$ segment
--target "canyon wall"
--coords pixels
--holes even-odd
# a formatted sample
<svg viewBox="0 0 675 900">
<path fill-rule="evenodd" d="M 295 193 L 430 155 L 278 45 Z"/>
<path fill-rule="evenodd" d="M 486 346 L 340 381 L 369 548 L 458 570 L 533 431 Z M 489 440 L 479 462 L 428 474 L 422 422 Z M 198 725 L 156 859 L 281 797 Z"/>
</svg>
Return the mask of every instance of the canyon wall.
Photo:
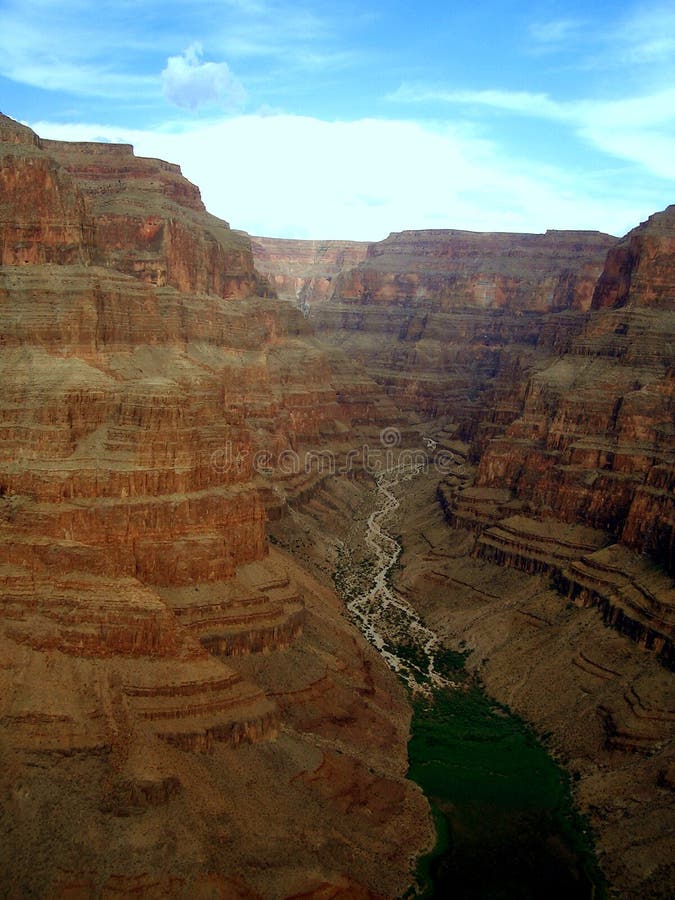
<svg viewBox="0 0 675 900">
<path fill-rule="evenodd" d="M 431 839 L 426 803 L 404 777 L 409 708 L 400 686 L 345 618 L 326 582 L 343 528 L 367 481 L 352 477 L 365 467 L 359 448 L 383 451 L 378 432 L 430 461 L 423 486 L 411 491 L 400 527 L 406 554 L 399 584 L 450 645 L 463 643 L 490 690 L 552 736 L 553 747 L 579 776 L 578 799 L 599 831 L 604 868 L 627 897 L 663 897 L 669 847 L 664 823 L 673 784 L 667 666 L 673 665 L 673 334 L 675 323 L 675 206 L 657 214 L 621 240 L 589 231 L 518 235 L 441 231 L 405 231 L 377 244 L 252 239 L 205 212 L 198 190 L 171 163 L 136 158 L 130 146 L 43 141 L 30 130 L 0 115 L 0 739 L 3 758 L 0 873 L 21 892 L 52 895 L 229 896 L 396 896 L 409 882 L 411 857 Z M 276 541 L 311 563 L 318 580 L 266 539 L 269 528 Z"/>
<path fill-rule="evenodd" d="M 673 392 L 672 349 L 675 326 L 674 206 L 667 208 L 620 240 L 593 232 L 548 232 L 542 235 L 485 234 L 456 231 L 402 231 L 368 247 L 366 259 L 333 277 L 330 294 L 310 307 L 310 320 L 323 340 L 342 349 L 379 383 L 408 424 L 426 420 L 451 423 L 455 439 L 468 443 L 467 460 L 479 465 L 472 485 L 447 483 L 438 490 L 449 520 L 455 527 L 470 525 L 478 536 L 477 554 L 523 568 L 538 567 L 534 525 L 541 520 L 597 529 L 597 555 L 581 549 L 570 565 L 548 565 L 563 591 L 578 602 L 597 604 L 606 619 L 672 663 L 674 622 L 667 576 L 673 568 Z M 647 562 L 644 575 L 619 576 L 632 552 L 654 559 L 667 574 L 652 584 Z M 618 556 L 609 568 L 602 548 L 614 542 Z M 508 528 L 496 529 L 500 519 L 508 520 Z"/>
<path fill-rule="evenodd" d="M 205 211 L 198 191 L 173 164 L 136 157 L 128 145 L 48 142 L 6 117 L 0 117 L 0 735 L 2 752 L 0 880 L 20 894 L 97 896 L 111 892 L 169 896 L 279 896 L 335 890 L 373 897 L 384 866 L 388 893 L 400 892 L 409 881 L 409 849 L 426 845 L 430 832 L 425 800 L 404 778 L 408 712 L 401 689 L 366 642 L 342 619 L 334 597 L 267 546 L 266 517 L 317 474 L 300 471 L 274 482 L 256 462 L 328 442 L 340 449 L 355 420 L 378 422 L 372 382 L 318 343 L 297 308 L 272 296 L 254 268 L 249 239 Z M 369 817 L 376 807 L 381 829 L 374 834 Z M 342 790 L 336 797 L 330 779 L 338 771 Z M 308 833 L 318 845 L 305 850 Z"/>
<path fill-rule="evenodd" d="M 251 241 L 256 270 L 268 279 L 269 283 L 280 298 L 293 300 L 306 314 L 317 303 L 325 301 L 332 292 L 334 278 L 346 269 L 356 266 L 365 259 L 369 245 L 364 242 L 330 240 L 326 241 L 298 240 L 261 237 L 253 237 Z"/>
<path fill-rule="evenodd" d="M 672 890 L 672 747 L 674 715 L 671 702 L 675 605 L 673 582 L 674 483 L 673 346 L 675 322 L 675 207 L 668 207 L 620 239 L 591 233 L 549 232 L 545 235 L 487 235 L 453 231 L 405 232 L 370 246 L 365 260 L 333 277 L 331 291 L 311 305 L 310 317 L 322 339 L 356 358 L 397 406 L 400 448 L 428 461 L 425 474 L 403 491 L 401 516 L 390 526 L 405 548 L 393 581 L 450 647 L 468 652 L 468 663 L 493 695 L 532 722 L 573 775 L 575 797 L 591 822 L 612 897 L 667 898 Z M 338 488 L 327 485 L 288 527 L 291 547 L 310 562 L 324 557 L 333 539 L 344 539 Z"/>
<path fill-rule="evenodd" d="M 585 232 L 548 232 L 544 235 L 481 234 L 456 231 L 402 232 L 369 247 L 366 261 L 334 278 L 332 295 L 326 302 L 313 308 L 312 321 L 321 337 L 342 347 L 371 373 L 400 408 L 415 418 L 453 415 L 465 437 L 486 426 L 486 410 L 492 409 L 496 429 L 516 413 L 527 372 L 547 361 L 559 337 L 554 328 L 568 330 L 590 307 L 595 283 L 602 270 L 607 251 L 616 241 L 609 236 Z"/>
</svg>

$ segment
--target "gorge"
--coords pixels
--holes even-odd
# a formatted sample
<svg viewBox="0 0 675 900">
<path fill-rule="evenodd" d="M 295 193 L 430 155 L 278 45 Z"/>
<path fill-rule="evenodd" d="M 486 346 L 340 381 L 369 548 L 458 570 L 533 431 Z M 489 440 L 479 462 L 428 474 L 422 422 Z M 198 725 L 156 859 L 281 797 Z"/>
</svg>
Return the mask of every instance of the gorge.
<svg viewBox="0 0 675 900">
<path fill-rule="evenodd" d="M 417 474 L 395 490 L 399 508 L 388 527 L 399 545 L 379 583 L 393 587 L 441 653 L 462 652 L 469 675 L 529 724 L 571 776 L 576 804 L 590 823 L 610 896 L 667 898 L 673 889 L 673 629 L 675 205 L 655 214 L 621 239 L 589 231 L 521 235 L 442 231 L 405 231 L 373 244 L 252 238 L 206 212 L 197 188 L 172 163 L 136 157 L 130 145 L 51 142 L 0 116 L 0 729 L 0 883 L 10 896 L 91 897 L 399 897 L 411 886 L 416 862 L 435 842 L 428 800 L 407 775 L 411 693 L 359 631 L 342 590 L 348 582 L 355 600 L 381 554 L 357 534 L 374 512 L 386 470 L 414 458 Z"/>
</svg>

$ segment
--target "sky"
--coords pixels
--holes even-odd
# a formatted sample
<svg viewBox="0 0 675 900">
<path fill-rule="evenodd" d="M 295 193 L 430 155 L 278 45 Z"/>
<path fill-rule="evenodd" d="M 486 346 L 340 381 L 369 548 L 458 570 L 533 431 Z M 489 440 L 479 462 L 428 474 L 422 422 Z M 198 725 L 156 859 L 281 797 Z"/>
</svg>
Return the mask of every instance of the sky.
<svg viewBox="0 0 675 900">
<path fill-rule="evenodd" d="M 550 228 L 594 229 L 620 235 L 675 200 L 675 6 L 674 2 L 559 2 L 555 0 L 399 2 L 233 0 L 0 0 L 0 111 L 33 127 L 43 138 L 132 142 L 138 155 L 157 157 L 180 164 L 185 176 L 200 186 L 207 209 L 250 234 L 293 238 L 379 240 L 396 230 L 430 228 L 540 232 Z"/>
</svg>

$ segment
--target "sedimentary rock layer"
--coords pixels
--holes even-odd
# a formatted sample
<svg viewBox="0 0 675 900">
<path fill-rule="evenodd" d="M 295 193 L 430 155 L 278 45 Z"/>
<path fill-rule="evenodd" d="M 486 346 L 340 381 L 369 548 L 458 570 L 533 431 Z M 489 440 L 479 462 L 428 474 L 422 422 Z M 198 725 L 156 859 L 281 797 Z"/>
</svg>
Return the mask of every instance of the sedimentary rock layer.
<svg viewBox="0 0 675 900">
<path fill-rule="evenodd" d="M 573 774 L 577 801 L 594 826 L 601 865 L 618 897 L 665 899 L 672 891 L 672 680 L 675 597 L 672 580 L 674 519 L 673 343 L 675 306 L 674 207 L 668 207 L 618 241 L 603 235 L 548 233 L 544 236 L 475 235 L 453 232 L 407 232 L 370 247 L 365 261 L 333 278 L 331 293 L 309 313 L 322 337 L 357 358 L 397 406 L 400 419 L 420 432 L 415 447 L 428 457 L 427 475 L 403 493 L 401 518 L 391 525 L 406 550 L 393 576 L 398 587 L 453 649 L 468 650 L 470 663 L 490 692 L 534 723 Z M 326 484 L 278 536 L 311 562 L 331 555 L 331 528 L 341 540 L 356 486 Z M 437 455 L 447 448 L 464 464 L 440 471 Z"/>
<path fill-rule="evenodd" d="M 198 191 L 172 163 L 136 158 L 130 146 L 45 142 L 28 129 L 0 116 L 0 734 L 3 763 L 0 814 L 0 881 L 23 895 L 94 896 L 131 892 L 139 896 L 288 896 L 323 890 L 370 896 L 386 868 L 386 893 L 403 891 L 409 879 L 409 849 L 429 842 L 425 800 L 404 779 L 408 714 L 401 691 L 372 652 L 340 616 L 335 599 L 267 547 L 265 505 L 278 512 L 295 491 L 311 489 L 313 474 L 281 472 L 278 462 L 326 441 L 342 453 L 355 413 L 361 421 L 379 421 L 372 382 L 318 343 L 297 308 L 273 297 L 253 266 L 249 239 L 205 211 Z M 374 834 L 369 816 L 381 788 L 389 799 L 377 808 L 381 828 Z M 324 773 L 340 769 L 344 791 L 334 797 Z M 373 720 L 387 737 L 387 752 L 368 730 Z M 343 720 L 334 711 L 344 700 L 350 711 Z M 258 655 L 266 661 L 261 668 L 245 663 Z"/>
<path fill-rule="evenodd" d="M 470 522 L 477 533 L 515 513 L 598 530 L 600 543 L 619 542 L 637 553 L 646 554 L 671 573 L 674 562 L 672 349 L 675 332 L 675 206 L 651 217 L 621 240 L 591 232 L 548 232 L 543 235 L 482 234 L 454 231 L 402 232 L 369 247 L 365 260 L 334 277 L 329 297 L 310 311 L 321 337 L 347 351 L 382 387 L 408 421 L 443 418 L 454 424 L 455 436 L 469 442 L 468 458 L 479 463 L 474 485 L 453 486 L 443 497 L 450 522 Z M 670 658 L 673 637 L 671 616 L 652 613 L 647 621 L 621 624 L 628 633 L 653 635 L 646 641 Z M 538 555 L 496 551 L 490 550 L 506 564 L 521 565 Z M 481 537 L 481 552 L 487 553 L 494 537 Z M 618 598 L 605 597 L 602 602 L 615 609 Z M 655 608 L 672 603 L 662 597 Z"/>
<path fill-rule="evenodd" d="M 506 494 L 485 488 L 466 488 L 463 506 L 451 506 L 454 527 L 449 529 L 440 505 L 434 509 L 435 478 L 426 475 L 415 491 L 404 492 L 400 521 L 392 526 L 402 533 L 404 549 L 395 584 L 452 647 L 468 653 L 468 666 L 478 674 L 490 693 L 532 722 L 570 771 L 576 799 L 593 826 L 599 861 L 610 882 L 610 896 L 667 898 L 673 885 L 672 786 L 669 781 L 675 713 L 672 701 L 672 674 L 664 666 L 664 624 L 672 627 L 673 581 L 646 557 L 639 557 L 622 545 L 599 546 L 608 538 L 601 530 L 514 514 Z M 499 511 L 496 525 L 483 510 Z"/>
<path fill-rule="evenodd" d="M 251 240 L 256 270 L 268 279 L 269 283 L 280 297 L 294 301 L 307 313 L 313 306 L 328 299 L 332 292 L 334 278 L 346 269 L 352 268 L 365 259 L 369 244 L 360 242 L 329 240 L 325 241 L 293 240 L 254 236 Z"/>
</svg>

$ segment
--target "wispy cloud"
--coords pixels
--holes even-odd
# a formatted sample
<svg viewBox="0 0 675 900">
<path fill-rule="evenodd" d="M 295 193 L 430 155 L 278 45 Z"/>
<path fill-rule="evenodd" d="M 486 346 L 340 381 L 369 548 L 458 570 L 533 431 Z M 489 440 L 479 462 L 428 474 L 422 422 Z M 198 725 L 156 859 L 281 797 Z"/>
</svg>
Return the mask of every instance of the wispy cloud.
<svg viewBox="0 0 675 900">
<path fill-rule="evenodd" d="M 158 78 L 128 64 L 130 58 L 138 48 L 119 18 L 124 12 L 124 1 L 107 15 L 108 4 L 105 0 L 93 7 L 76 0 L 67 0 L 58 4 L 49 0 L 26 0 L 20 4 L 13 0 L 7 0 L 1 13 L 0 42 L 0 74 L 13 81 L 53 91 L 65 91 L 75 95 L 130 100 L 160 96 Z M 101 20 L 106 22 L 106 30 L 100 28 Z"/>
<path fill-rule="evenodd" d="M 283 62 L 286 71 L 328 69 L 348 62 L 352 54 L 339 42 L 339 17 L 281 0 L 146 0 L 141 5 L 127 0 L 99 0 L 95 5 L 85 0 L 4 0 L 0 14 L 0 75 L 22 84 L 84 96 L 137 101 L 144 98 L 160 101 L 163 93 L 173 102 L 191 109 L 199 105 L 199 97 L 221 100 L 228 97 L 235 107 L 241 105 L 243 87 L 221 61 L 248 60 L 259 66 L 266 61 L 278 66 L 273 77 L 278 77 Z M 258 68 L 256 78 L 265 70 Z"/>
<path fill-rule="evenodd" d="M 478 108 L 483 107 L 499 112 L 537 118 L 565 124 L 580 138 L 606 153 L 637 163 L 658 176 L 675 180 L 675 86 L 646 95 L 606 101 L 584 99 L 572 101 L 557 101 L 542 93 L 514 92 L 499 90 L 467 91 L 452 91 L 427 88 L 423 86 L 404 85 L 388 99 L 409 103 L 433 102 Z"/>
<path fill-rule="evenodd" d="M 611 17 L 605 17 L 600 24 L 591 7 L 584 18 L 559 18 L 532 23 L 527 30 L 526 52 L 537 55 L 565 53 L 565 65 L 568 70 L 592 72 L 621 72 L 620 81 L 651 76 L 652 82 L 662 80 L 664 74 L 675 74 L 675 9 L 671 3 L 644 1 L 631 4 L 619 5 Z"/>
<path fill-rule="evenodd" d="M 528 32 L 532 42 L 531 49 L 539 53 L 555 52 L 565 47 L 572 41 L 578 40 L 586 24 L 583 20 L 579 19 L 562 18 L 532 23 L 529 27 Z"/>
<path fill-rule="evenodd" d="M 226 109 L 239 109 L 244 105 L 246 93 L 240 81 L 234 76 L 225 62 L 200 61 L 203 55 L 201 44 L 195 42 L 180 55 L 169 57 L 166 67 L 161 74 L 164 95 L 172 103 L 179 107 L 193 110 L 204 105 L 215 104 Z"/>
<path fill-rule="evenodd" d="M 544 93 L 536 93 L 524 91 L 509 91 L 494 89 L 477 91 L 473 90 L 451 90 L 411 84 L 405 84 L 387 96 L 388 100 L 412 104 L 427 103 L 459 104 L 488 107 L 498 110 L 552 119 L 567 120 L 569 116 L 564 105 L 553 100 Z"/>
<path fill-rule="evenodd" d="M 675 69 L 675 9 L 671 3 L 665 4 L 640 4 L 636 9 L 610 29 L 608 37 L 611 43 L 611 55 L 617 62 L 632 64 L 666 64 L 672 73 Z"/>
</svg>

